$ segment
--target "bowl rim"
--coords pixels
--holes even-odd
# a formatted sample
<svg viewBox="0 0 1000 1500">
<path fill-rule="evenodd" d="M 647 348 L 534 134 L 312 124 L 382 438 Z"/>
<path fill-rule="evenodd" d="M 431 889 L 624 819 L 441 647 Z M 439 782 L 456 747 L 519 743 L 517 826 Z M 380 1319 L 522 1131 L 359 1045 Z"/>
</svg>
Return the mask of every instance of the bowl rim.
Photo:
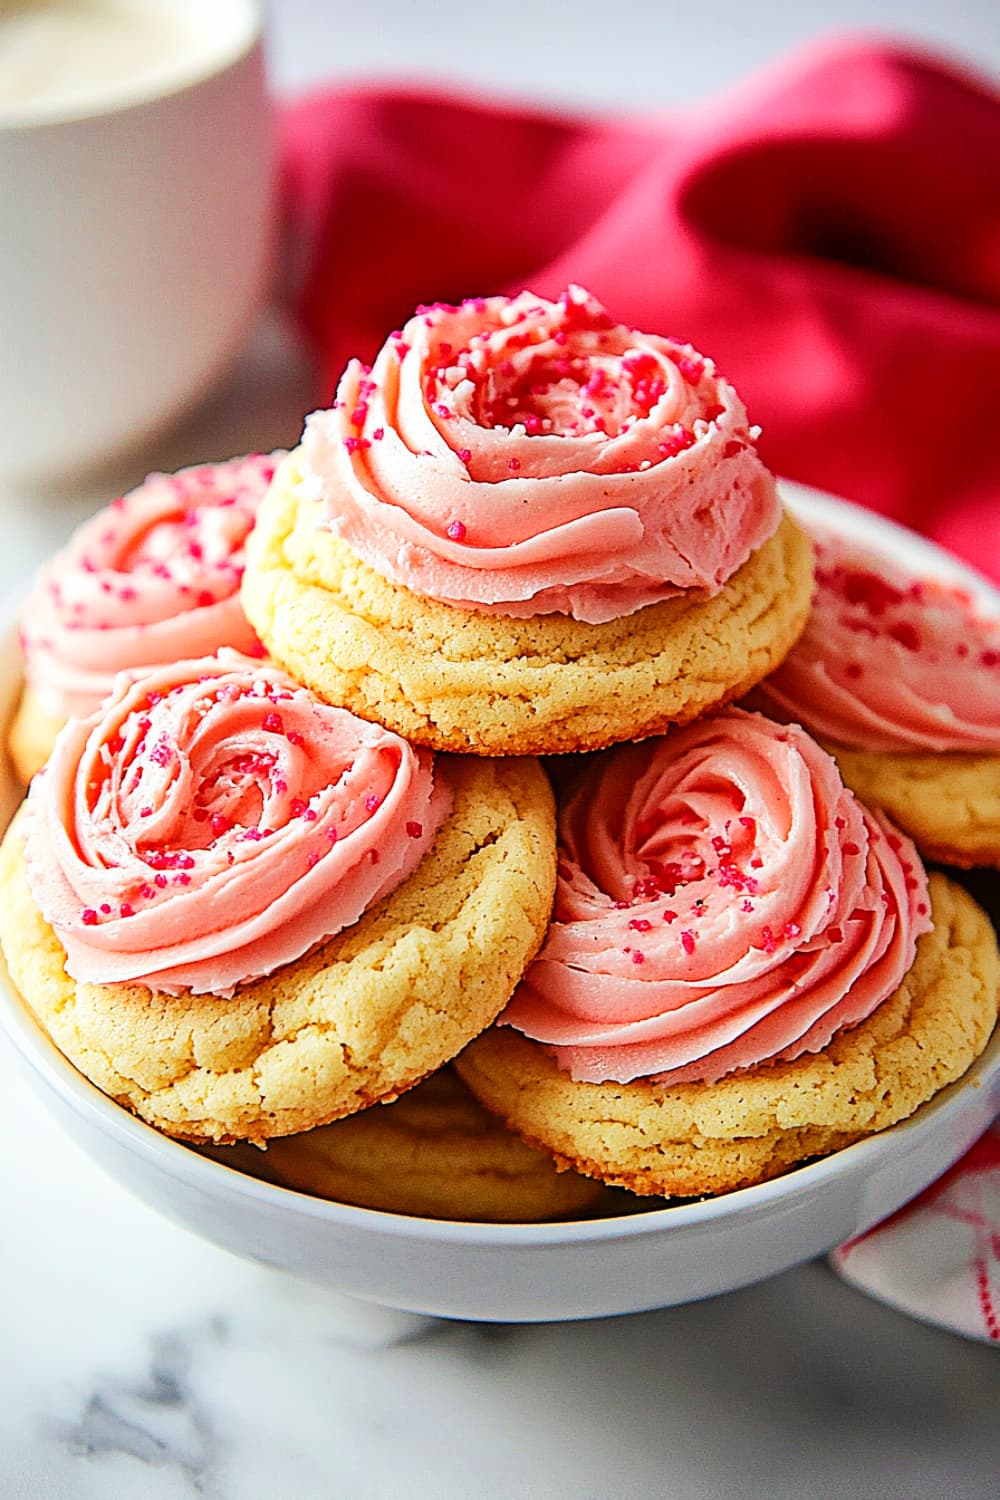
<svg viewBox="0 0 1000 1500">
<path fill-rule="evenodd" d="M 172 1179 L 206 1191 L 342 1229 L 441 1246 L 544 1247 L 608 1243 L 780 1212 L 797 1200 L 822 1192 L 829 1181 L 872 1176 L 885 1159 L 912 1148 L 965 1112 L 968 1090 L 987 1091 L 1000 1080 L 1000 1025 L 966 1073 L 940 1091 L 906 1119 L 828 1155 L 789 1170 L 764 1183 L 718 1195 L 615 1216 L 514 1224 L 434 1219 L 355 1206 L 301 1192 L 253 1177 L 166 1135 L 125 1109 L 88 1080 L 59 1050 L 9 978 L 0 955 L 0 1027 L 24 1063 L 47 1088 L 124 1149 Z M 778 486 L 794 512 L 809 520 L 849 512 L 853 535 L 876 542 L 897 539 L 911 557 L 943 578 L 968 582 L 985 606 L 1000 610 L 1000 592 L 973 569 L 926 538 L 878 514 L 821 491 L 781 479 Z M 16 657 L 16 641 L 9 640 L 14 612 L 8 609 L 0 621 L 1 637 Z"/>
<path fill-rule="evenodd" d="M 167 1136 L 121 1106 L 90 1082 L 57 1048 L 3 970 L 0 985 L 0 1027 L 28 1067 L 49 1088 L 119 1144 L 174 1180 L 267 1206 L 289 1209 L 303 1218 L 379 1234 L 442 1245 L 567 1246 L 637 1237 L 783 1209 L 789 1201 L 821 1192 L 829 1180 L 870 1174 L 886 1159 L 938 1129 L 944 1130 L 952 1116 L 963 1114 L 967 1091 L 985 1089 L 1000 1078 L 1000 1028 L 963 1076 L 940 1091 L 905 1120 L 821 1158 L 792 1169 L 764 1183 L 718 1195 L 617 1216 L 513 1224 L 431 1219 L 345 1204 L 266 1182 L 200 1153 L 198 1149 Z"/>
</svg>

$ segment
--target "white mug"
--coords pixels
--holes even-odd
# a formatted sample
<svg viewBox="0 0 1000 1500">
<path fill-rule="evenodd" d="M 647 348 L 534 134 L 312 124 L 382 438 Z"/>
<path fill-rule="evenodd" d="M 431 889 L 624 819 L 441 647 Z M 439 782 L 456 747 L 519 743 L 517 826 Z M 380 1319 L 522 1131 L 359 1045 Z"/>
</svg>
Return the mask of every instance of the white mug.
<svg viewBox="0 0 1000 1500">
<path fill-rule="evenodd" d="M 0 473 L 45 481 L 125 451 L 178 416 L 206 393 L 239 351 L 265 292 L 271 260 L 273 216 L 273 132 L 263 66 L 261 7 L 252 0 L 14 0 L 0 9 Z"/>
</svg>

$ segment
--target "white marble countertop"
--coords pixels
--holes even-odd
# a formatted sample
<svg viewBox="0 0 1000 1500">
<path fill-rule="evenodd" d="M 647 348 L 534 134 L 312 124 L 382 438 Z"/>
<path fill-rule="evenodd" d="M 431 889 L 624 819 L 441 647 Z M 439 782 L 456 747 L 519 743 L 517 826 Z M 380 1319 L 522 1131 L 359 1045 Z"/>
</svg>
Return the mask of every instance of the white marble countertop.
<svg viewBox="0 0 1000 1500">
<path fill-rule="evenodd" d="M 0 1494 L 7 1500 L 264 1500 L 268 1497 L 434 1500 L 754 1500 L 985 1500 L 996 1495 L 1000 1458 L 1000 1369 L 994 1351 L 908 1319 L 845 1287 L 822 1262 L 799 1268 L 762 1285 L 700 1304 L 603 1322 L 528 1327 L 450 1324 L 354 1303 L 233 1258 L 156 1216 L 103 1174 L 48 1119 L 7 1043 L 0 1041 L 0 1204 Z M 271 9 L 273 76 L 282 91 L 342 74 L 406 72 L 556 102 L 617 106 L 679 103 L 719 87 L 832 19 L 819 5 L 754 7 L 752 35 L 745 6 L 707 2 L 696 11 L 639 3 L 605 46 L 602 6 L 584 4 L 572 29 L 555 7 L 505 6 L 504 39 L 523 37 L 532 23 L 543 46 L 505 50 L 487 12 L 470 21 L 467 6 L 410 7 L 385 0 L 351 8 L 301 0 L 274 0 Z M 273 317 L 266 318 L 226 385 L 178 429 L 118 468 L 45 494 L 5 485 L 0 597 L 9 609 L 36 565 L 92 507 L 148 470 L 294 442 L 314 393 L 308 364 Z M 889 0 L 838 6 L 834 23 L 874 22 L 946 46 L 1000 74 L 1000 17 L 989 3 L 950 7 Z M 661 59 L 669 55 L 673 93 L 664 94 Z"/>
</svg>

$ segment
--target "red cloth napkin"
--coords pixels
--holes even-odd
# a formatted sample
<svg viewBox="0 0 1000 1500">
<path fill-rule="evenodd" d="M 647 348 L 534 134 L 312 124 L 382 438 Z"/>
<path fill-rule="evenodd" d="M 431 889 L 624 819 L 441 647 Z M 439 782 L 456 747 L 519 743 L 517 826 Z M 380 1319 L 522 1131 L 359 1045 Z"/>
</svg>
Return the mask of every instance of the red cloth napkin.
<svg viewBox="0 0 1000 1500">
<path fill-rule="evenodd" d="M 1000 97 L 990 86 L 932 58 L 889 44 L 854 38 L 800 52 L 724 97 L 681 113 L 637 119 L 570 118 L 399 89 L 327 92 L 287 108 L 283 121 L 284 196 L 295 314 L 321 365 L 317 404 L 327 404 L 348 357 L 369 358 L 418 303 L 530 289 L 552 297 L 575 280 L 603 299 L 616 320 L 686 339 L 714 358 L 764 429 L 760 451 L 775 471 L 872 507 L 931 535 L 1000 580 Z M 833 1257 L 839 1272 L 879 1297 L 972 1336 L 1000 1339 L 997 1261 L 1000 1236 L 996 1143 L 989 1135 L 939 1188 Z M 928 1215 L 937 1225 L 931 1256 Z"/>
<path fill-rule="evenodd" d="M 687 339 L 718 362 L 764 430 L 760 451 L 775 471 L 858 501 L 934 536 L 997 579 L 1000 573 L 1000 95 L 986 83 L 914 51 L 863 38 L 842 40 L 799 52 L 729 94 L 687 111 L 641 119 L 569 118 L 398 89 L 328 92 L 294 104 L 283 114 L 286 227 L 297 272 L 293 306 L 324 372 L 318 404 L 328 400 L 347 357 L 368 357 L 417 303 L 528 288 L 551 297 L 576 280 L 601 297 L 617 320 Z"/>
</svg>

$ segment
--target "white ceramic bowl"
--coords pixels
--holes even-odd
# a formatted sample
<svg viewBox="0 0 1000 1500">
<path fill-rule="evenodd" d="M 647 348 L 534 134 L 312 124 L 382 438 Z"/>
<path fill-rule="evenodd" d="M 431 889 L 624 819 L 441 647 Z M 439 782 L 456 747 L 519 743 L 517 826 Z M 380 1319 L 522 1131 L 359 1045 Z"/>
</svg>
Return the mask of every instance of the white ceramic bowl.
<svg viewBox="0 0 1000 1500">
<path fill-rule="evenodd" d="M 42 1101 L 75 1140 L 127 1188 L 168 1217 L 240 1255 L 365 1299 L 421 1313 L 488 1321 L 542 1321 L 607 1316 L 680 1303 L 739 1288 L 824 1252 L 898 1209 L 957 1159 L 1000 1111 L 1000 1033 L 967 1075 L 902 1124 L 764 1185 L 703 1202 L 688 1202 L 617 1218 L 522 1226 L 448 1223 L 387 1214 L 320 1200 L 250 1178 L 161 1135 L 106 1098 L 64 1059 L 7 982 L 0 990 L 0 1021 L 23 1061 Z M 900 561 L 947 576 L 972 577 L 927 542 L 843 503 L 787 486 L 786 495 L 804 515 L 890 540 Z M 3 678 L 9 696 L 18 674 L 13 645 Z M 1 789 L 10 806 L 10 780 Z"/>
<path fill-rule="evenodd" d="M 240 349 L 264 296 L 271 258 L 273 217 L 273 134 L 261 43 L 261 7 L 256 0 L 131 0 L 92 14 L 107 27 L 106 47 L 86 46 L 74 83 L 73 36 L 50 36 L 44 24 L 61 16 L 72 26 L 83 25 L 70 7 L 47 9 L 23 54 L 23 78 L 37 77 L 44 62 L 56 75 L 62 58 L 66 83 L 22 98 L 10 73 L 19 32 L 0 32 L 9 49 L 0 80 L 0 199 L 4 220 L 0 254 L 0 471 L 12 476 L 48 481 L 108 457 L 165 425 L 205 394 Z M 128 35 L 144 37 L 151 65 L 137 74 L 134 58 L 112 71 L 106 58 Z M 134 30 L 123 38 L 115 29 L 125 17 Z M 74 37 L 79 50 L 88 33 Z"/>
</svg>

